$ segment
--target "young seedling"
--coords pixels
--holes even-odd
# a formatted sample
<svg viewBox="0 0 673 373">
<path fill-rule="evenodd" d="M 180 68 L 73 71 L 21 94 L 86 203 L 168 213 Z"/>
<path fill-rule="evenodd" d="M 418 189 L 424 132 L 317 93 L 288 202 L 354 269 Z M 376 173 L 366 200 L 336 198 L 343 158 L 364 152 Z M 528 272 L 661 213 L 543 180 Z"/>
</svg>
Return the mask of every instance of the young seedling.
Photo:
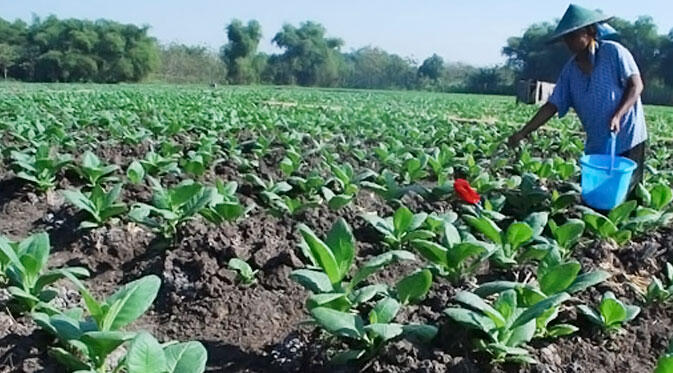
<svg viewBox="0 0 673 373">
<path fill-rule="evenodd" d="M 11 157 L 14 162 L 13 164 L 17 170 L 17 177 L 33 183 L 39 191 L 44 192 L 53 189 L 56 185 L 56 174 L 67 165 L 71 162 L 71 156 L 56 154 L 52 155 L 48 144 L 40 144 L 36 149 L 34 154 L 28 151 L 21 152 L 17 151 L 11 151 Z"/>
<path fill-rule="evenodd" d="M 310 268 L 295 270 L 291 275 L 292 279 L 313 293 L 307 301 L 307 308 L 325 307 L 343 311 L 347 311 L 358 305 L 366 302 L 381 294 L 388 294 L 391 290 L 383 284 L 362 285 L 370 276 L 390 264 L 402 260 L 415 260 L 414 255 L 407 251 L 389 251 L 373 258 L 363 264 L 347 282 L 346 278 L 352 266 L 355 255 L 355 242 L 350 228 L 343 219 L 339 219 L 332 227 L 324 241 L 317 237 L 314 232 L 304 225 L 299 227 L 303 240 L 300 246 L 304 255 L 311 263 Z M 425 295 L 429 289 L 432 279 L 428 271 L 421 274 L 415 273 L 401 280 L 396 286 L 394 292 L 403 303 L 415 300 Z"/>
<path fill-rule="evenodd" d="M 80 223 L 80 229 L 89 229 L 98 227 L 102 225 L 109 219 L 113 217 L 118 216 L 126 212 L 127 207 L 124 203 L 118 202 L 122 188 L 122 184 L 117 184 L 111 188 L 109 192 L 105 192 L 100 185 L 95 185 L 90 193 L 83 193 L 78 190 L 68 190 L 61 192 L 68 202 L 79 209 L 85 211 L 88 215 L 89 220 L 86 220 Z"/>
<path fill-rule="evenodd" d="M 411 246 L 415 248 L 422 256 L 432 264 L 440 276 L 448 277 L 451 282 L 457 282 L 466 274 L 472 273 L 478 265 L 488 258 L 493 252 L 488 248 L 491 246 L 477 241 L 464 241 L 453 224 L 444 222 L 444 233 L 440 243 L 430 241 L 422 239 L 415 239 L 411 241 Z"/>
<path fill-rule="evenodd" d="M 375 356 L 385 344 L 399 338 L 405 338 L 416 339 L 427 342 L 433 339 L 437 333 L 437 328 L 431 325 L 415 324 L 401 324 L 393 322 L 402 305 L 398 301 L 389 297 L 383 297 L 369 312 L 367 325 L 360 315 L 324 307 L 316 307 L 311 310 L 312 321 L 329 333 L 339 338 L 350 347 L 346 350 L 338 353 L 330 360 L 334 364 L 342 364 L 352 361 L 366 361 Z"/>
<path fill-rule="evenodd" d="M 549 297 L 562 293 L 575 294 L 604 281 L 610 277 L 609 273 L 601 270 L 579 274 L 581 267 L 578 261 L 563 261 L 557 248 L 551 250 L 538 266 L 537 275 L 537 284 L 506 281 L 498 281 L 486 283 L 479 286 L 474 292 L 482 298 L 509 290 L 516 290 L 519 304 L 529 307 Z M 551 308 L 536 318 L 536 337 L 558 337 L 573 333 L 578 330 L 575 326 L 568 324 L 557 324 L 550 326 L 551 322 L 557 318 L 560 304 Z"/>
<path fill-rule="evenodd" d="M 465 215 L 462 217 L 471 227 L 477 230 L 496 245 L 496 249 L 494 253 L 491 257 L 496 264 L 503 267 L 508 267 L 517 264 L 517 258 L 520 253 L 519 249 L 532 240 L 535 234 L 534 229 L 528 224 L 524 222 L 512 222 L 505 231 L 501 229 L 489 218 L 484 215 L 479 216 Z"/>
<path fill-rule="evenodd" d="M 230 182 L 226 184 L 218 179 L 215 186 L 210 190 L 211 199 L 207 206 L 199 212 L 205 219 L 214 224 L 221 224 L 225 222 L 232 222 L 246 215 L 252 207 L 245 208 L 239 200 L 236 194 L 239 185 L 235 182 Z"/>
<path fill-rule="evenodd" d="M 487 352 L 491 357 L 493 362 L 510 362 L 534 364 L 535 360 L 524 346 L 534 338 L 536 327 L 536 319 L 568 299 L 569 295 L 563 292 L 547 298 L 528 307 L 522 307 L 517 301 L 517 293 L 513 290 L 508 290 L 501 293 L 494 303 L 490 305 L 477 295 L 464 291 L 459 293 L 454 300 L 463 306 L 445 309 L 444 313 L 456 322 L 481 333 L 474 341 L 476 349 Z"/>
<path fill-rule="evenodd" d="M 434 237 L 434 232 L 422 228 L 425 221 L 428 215 L 424 213 L 413 214 L 407 207 L 403 206 L 396 210 L 393 216 L 385 218 L 380 218 L 374 213 L 366 213 L 361 216 L 366 221 L 384 236 L 384 242 L 390 249 L 402 249 L 407 247 L 412 240 L 422 240 Z"/>
<path fill-rule="evenodd" d="M 612 292 L 608 291 L 603 294 L 601 302 L 596 310 L 592 309 L 585 305 L 579 305 L 578 308 L 591 322 L 599 326 L 604 330 L 608 332 L 616 332 L 622 329 L 623 324 L 632 321 L 640 312 L 640 307 L 632 305 L 626 305 L 616 298 Z"/>
<path fill-rule="evenodd" d="M 576 219 L 570 219 L 560 226 L 557 225 L 554 220 L 550 219 L 548 225 L 553 236 L 564 258 L 568 258 L 572 253 L 574 246 L 578 243 L 584 232 L 585 224 L 582 220 Z"/>
<path fill-rule="evenodd" d="M 228 263 L 228 267 L 233 270 L 237 271 L 239 280 L 246 286 L 254 284 L 258 281 L 255 276 L 259 270 L 253 270 L 248 263 L 243 260 L 236 258 L 231 258 Z"/>
<path fill-rule="evenodd" d="M 93 153 L 87 150 L 82 157 L 81 164 L 73 167 L 79 175 L 88 182 L 88 186 L 92 188 L 106 182 L 115 182 L 119 179 L 113 175 L 119 168 L 117 165 L 106 165 Z"/>
<path fill-rule="evenodd" d="M 132 340 L 136 337 L 136 333 L 122 331 L 122 329 L 140 317 L 149 309 L 157 295 L 161 282 L 157 276 L 151 275 L 129 283 L 103 301 L 96 300 L 79 280 L 73 276 L 68 276 L 77 286 L 83 299 L 89 315 L 84 318 L 84 311 L 80 308 L 75 308 L 51 315 L 39 312 L 32 313 L 36 323 L 46 331 L 54 335 L 60 342 L 62 346 L 49 349 L 49 354 L 66 367 L 74 371 L 107 372 L 108 357 L 121 345 Z M 128 361 L 123 361 L 111 372 L 118 372 Z"/>
<path fill-rule="evenodd" d="M 190 180 L 185 181 L 172 188 L 166 189 L 154 178 L 149 177 L 150 182 L 154 191 L 152 205 L 141 203 L 135 204 L 129 213 L 129 217 L 134 221 L 147 226 L 163 235 L 166 238 L 172 238 L 177 232 L 180 225 L 185 222 L 194 218 L 203 209 L 209 204 L 212 199 L 212 190 Z"/>
<path fill-rule="evenodd" d="M 632 286 L 639 291 L 644 299 L 646 304 L 661 303 L 666 303 L 673 300 L 673 265 L 670 263 L 666 263 L 665 276 L 665 283 L 655 276 L 653 276 L 645 292 L 641 292 L 637 286 Z"/>
<path fill-rule="evenodd" d="M 50 252 L 50 243 L 49 236 L 45 233 L 40 233 L 29 237 L 20 242 L 12 242 L 0 235 L 0 267 L 9 280 L 8 290 L 17 309 L 21 312 L 31 312 L 38 310 L 51 314 L 58 312 L 50 303 L 58 294 L 48 286 L 65 277 L 88 277 L 89 273 L 86 269 L 78 267 L 63 268 L 47 270 L 47 263 Z"/>
<path fill-rule="evenodd" d="M 619 245 L 621 245 L 629 241 L 632 236 L 632 230 L 628 229 L 628 223 L 630 216 L 637 206 L 637 201 L 627 201 L 611 210 L 607 217 L 589 208 L 582 206 L 577 206 L 583 213 L 582 219 L 586 224 L 590 231 L 600 239 L 613 242 Z"/>
</svg>

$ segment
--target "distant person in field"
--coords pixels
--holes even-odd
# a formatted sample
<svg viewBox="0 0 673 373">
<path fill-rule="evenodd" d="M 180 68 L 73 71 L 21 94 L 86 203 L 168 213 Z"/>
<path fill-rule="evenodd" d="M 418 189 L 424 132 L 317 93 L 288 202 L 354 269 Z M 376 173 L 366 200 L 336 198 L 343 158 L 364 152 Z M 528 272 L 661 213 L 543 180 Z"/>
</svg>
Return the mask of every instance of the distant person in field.
<svg viewBox="0 0 673 373">
<path fill-rule="evenodd" d="M 613 41 L 601 40 L 602 37 L 616 32 L 606 22 L 612 17 L 574 5 L 570 5 L 560 22 L 550 42 L 555 42 L 562 39 L 574 55 L 565 65 L 561 72 L 552 95 L 529 122 L 519 131 L 508 138 L 509 147 L 516 147 L 522 139 L 544 124 L 557 113 L 562 117 L 567 113 L 570 107 L 574 108 L 586 133 L 585 154 L 610 154 L 611 131 L 616 133 L 616 153 L 637 162 L 629 188 L 630 193 L 642 181 L 647 137 L 647 130 L 640 96 L 643 90 L 643 83 L 637 66 L 631 53 L 622 45 Z"/>
</svg>

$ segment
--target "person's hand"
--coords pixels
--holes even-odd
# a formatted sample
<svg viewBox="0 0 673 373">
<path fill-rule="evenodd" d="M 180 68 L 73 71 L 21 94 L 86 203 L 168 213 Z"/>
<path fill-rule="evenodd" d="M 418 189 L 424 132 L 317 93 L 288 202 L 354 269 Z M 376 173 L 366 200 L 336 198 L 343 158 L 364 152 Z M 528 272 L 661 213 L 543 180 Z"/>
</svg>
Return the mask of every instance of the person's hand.
<svg viewBox="0 0 673 373">
<path fill-rule="evenodd" d="M 621 121 L 622 117 L 619 115 L 615 115 L 611 118 L 610 125 L 610 130 L 613 132 L 618 133 L 620 130 Z"/>
<path fill-rule="evenodd" d="M 516 148 L 519 144 L 521 140 L 526 137 L 520 132 L 516 132 L 508 138 L 507 143 L 510 148 Z"/>
</svg>

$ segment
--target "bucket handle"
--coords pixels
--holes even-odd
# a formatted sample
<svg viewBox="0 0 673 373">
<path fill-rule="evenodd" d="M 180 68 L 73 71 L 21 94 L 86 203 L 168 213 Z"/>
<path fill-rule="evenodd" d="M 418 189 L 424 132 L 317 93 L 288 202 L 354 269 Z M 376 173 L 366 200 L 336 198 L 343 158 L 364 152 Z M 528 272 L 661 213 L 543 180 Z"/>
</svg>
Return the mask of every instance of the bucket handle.
<svg viewBox="0 0 673 373">
<path fill-rule="evenodd" d="M 612 174 L 611 173 L 614 167 L 616 148 L 616 139 L 617 133 L 615 132 L 611 132 L 611 150 L 610 154 L 611 158 L 610 159 L 610 168 L 609 166 L 608 174 Z"/>
</svg>

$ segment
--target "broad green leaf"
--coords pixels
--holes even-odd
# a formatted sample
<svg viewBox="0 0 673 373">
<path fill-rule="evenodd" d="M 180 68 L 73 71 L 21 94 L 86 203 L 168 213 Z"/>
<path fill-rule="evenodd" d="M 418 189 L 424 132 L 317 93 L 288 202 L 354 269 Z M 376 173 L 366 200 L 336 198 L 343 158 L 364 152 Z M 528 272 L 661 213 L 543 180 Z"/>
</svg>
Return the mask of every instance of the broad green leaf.
<svg viewBox="0 0 673 373">
<path fill-rule="evenodd" d="M 385 297 L 379 301 L 369 313 L 369 320 L 371 324 L 378 323 L 389 323 L 393 321 L 399 310 L 401 306 L 399 302 L 393 298 L 389 297 Z"/>
<path fill-rule="evenodd" d="M 625 321 L 627 315 L 625 306 L 622 302 L 617 299 L 613 298 L 604 298 L 599 306 L 599 310 L 602 317 L 606 325 L 609 326 L 620 323 Z"/>
<path fill-rule="evenodd" d="M 539 280 L 540 288 L 542 292 L 548 295 L 556 294 L 567 289 L 575 280 L 581 268 L 580 262 L 570 262 L 555 266 L 545 272 L 543 276 Z"/>
<path fill-rule="evenodd" d="M 627 322 L 631 321 L 636 318 L 639 313 L 640 313 L 641 309 L 640 307 L 632 305 L 625 305 L 626 313 L 626 317 L 624 321 L 625 322 Z"/>
<path fill-rule="evenodd" d="M 666 206 L 672 202 L 673 198 L 673 192 L 670 187 L 660 183 L 653 187 L 650 191 L 651 199 L 651 207 L 655 209 L 660 211 Z"/>
<path fill-rule="evenodd" d="M 340 311 L 347 311 L 351 309 L 352 305 L 350 301 L 347 297 L 345 293 L 324 293 L 320 294 L 314 294 L 309 297 L 306 302 L 306 308 L 310 310 L 317 307 L 323 307 L 332 309 Z"/>
<path fill-rule="evenodd" d="M 461 242 L 461 238 L 459 233 L 456 227 L 452 223 L 444 222 L 443 227 L 444 234 L 443 238 L 445 242 L 444 243 L 450 247 L 455 245 Z"/>
<path fill-rule="evenodd" d="M 486 248 L 481 245 L 475 243 L 469 242 L 464 242 L 454 246 L 454 247 L 448 250 L 448 263 L 449 267 L 456 268 L 462 265 L 465 260 L 470 257 L 479 255 L 485 252 Z"/>
<path fill-rule="evenodd" d="M 438 328 L 434 326 L 430 325 L 420 324 L 408 324 L 403 326 L 403 335 L 407 338 L 414 338 L 426 343 L 431 341 L 436 336 L 438 332 Z"/>
<path fill-rule="evenodd" d="M 492 282 L 484 283 L 472 292 L 480 297 L 484 298 L 491 295 L 501 293 L 507 290 L 516 289 L 527 286 L 527 285 L 522 283 L 511 281 L 494 281 Z"/>
<path fill-rule="evenodd" d="M 403 328 L 401 324 L 389 323 L 374 323 L 376 324 L 371 324 L 364 327 L 365 331 L 374 334 L 374 337 L 380 338 L 384 341 L 390 340 L 399 336 L 403 333 Z"/>
<path fill-rule="evenodd" d="M 60 347 L 51 347 L 48 351 L 48 355 L 62 365 L 66 367 L 73 372 L 78 371 L 92 372 L 91 367 L 87 364 L 82 361 L 72 353 Z"/>
<path fill-rule="evenodd" d="M 414 240 L 410 242 L 414 248 L 426 259 L 432 263 L 441 266 L 448 266 L 448 250 L 437 243 L 425 240 Z"/>
<path fill-rule="evenodd" d="M 545 226 L 546 226 L 549 219 L 549 212 L 536 212 L 531 214 L 527 216 L 524 222 L 528 225 L 533 229 L 533 236 L 540 236 L 544 230 Z"/>
<path fill-rule="evenodd" d="M 529 241 L 533 236 L 534 232 L 532 228 L 528 224 L 517 222 L 511 224 L 508 228 L 506 233 L 507 241 L 512 247 L 514 251 L 515 250 L 525 243 Z"/>
<path fill-rule="evenodd" d="M 404 304 L 417 301 L 425 297 L 432 284 L 432 273 L 426 269 L 424 270 L 418 271 L 400 280 L 395 286 L 395 288 L 399 301 Z"/>
<path fill-rule="evenodd" d="M 383 294 L 388 292 L 388 286 L 384 284 L 373 284 L 375 285 L 370 285 L 354 290 L 350 293 L 349 298 L 353 304 L 360 304 L 366 302 L 370 300 L 378 294 Z"/>
<path fill-rule="evenodd" d="M 358 339 L 358 340 L 362 338 L 364 334 L 364 324 L 360 316 L 338 311 L 332 309 L 321 307 L 317 307 L 310 311 L 316 322 L 329 332 L 335 335 Z"/>
<path fill-rule="evenodd" d="M 304 269 L 294 270 L 290 275 L 290 278 L 314 293 L 325 293 L 330 292 L 334 290 L 331 282 L 329 278 L 325 273 L 312 270 Z"/>
<path fill-rule="evenodd" d="M 632 212 L 636 209 L 637 205 L 637 201 L 631 200 L 633 201 L 628 201 L 621 204 L 609 212 L 608 218 L 616 225 L 628 219 Z"/>
<path fill-rule="evenodd" d="M 501 230 L 493 221 L 488 218 L 484 216 L 478 218 L 470 215 L 464 215 L 463 218 L 469 225 L 476 229 L 492 241 L 499 245 L 503 245 L 501 234 L 500 235 Z"/>
<path fill-rule="evenodd" d="M 605 271 L 599 270 L 579 275 L 571 285 L 566 290 L 569 294 L 573 294 L 580 291 L 584 290 L 588 288 L 604 281 L 609 278 L 611 274 Z"/>
<path fill-rule="evenodd" d="M 334 286 L 340 283 L 343 278 L 341 272 L 340 267 L 332 251 L 323 241 L 319 239 L 311 229 L 302 224 L 299 227 L 300 232 L 312 255 L 326 274 Z"/>
<path fill-rule="evenodd" d="M 108 305 L 114 304 L 118 300 L 124 300 L 119 312 L 111 324 L 111 330 L 118 330 L 123 327 L 134 321 L 147 311 L 154 301 L 158 293 L 162 281 L 156 275 L 150 275 L 129 283 L 125 285 L 115 293 L 105 300 Z"/>
<path fill-rule="evenodd" d="M 164 353 L 166 357 L 167 369 L 167 373 L 201 373 L 205 371 L 208 356 L 205 347 L 199 342 L 189 341 L 191 342 L 172 344 L 164 348 Z"/>
<path fill-rule="evenodd" d="M 133 333 L 122 332 L 118 331 L 108 331 L 104 332 L 95 331 L 91 332 L 88 332 L 82 335 L 80 339 L 84 343 L 98 356 L 103 357 L 107 356 L 125 342 L 133 339 L 134 335 Z"/>
<path fill-rule="evenodd" d="M 566 249 L 570 249 L 581 237 L 584 231 L 585 227 L 585 223 L 578 219 L 569 219 L 566 223 L 561 226 L 557 227 L 553 234 L 555 238 L 560 246 Z"/>
<path fill-rule="evenodd" d="M 142 182 L 142 181 L 145 176 L 145 171 L 142 165 L 139 161 L 135 160 L 128 166 L 127 172 L 127 176 L 130 181 L 134 184 L 138 184 Z"/>
<path fill-rule="evenodd" d="M 497 327 L 492 318 L 489 317 L 471 310 L 460 308 L 449 308 L 444 311 L 445 314 L 456 322 L 466 326 L 483 332 L 492 338 L 490 331 Z"/>
<path fill-rule="evenodd" d="M 558 324 L 553 326 L 548 329 L 548 332 L 551 337 L 557 337 L 566 336 L 574 333 L 578 331 L 580 329 L 575 326 L 570 324 Z"/>
<path fill-rule="evenodd" d="M 330 360 L 330 364 L 338 365 L 342 365 L 360 359 L 367 351 L 363 349 L 355 350 L 350 349 L 343 351 L 339 352 L 333 356 Z"/>
<path fill-rule="evenodd" d="M 167 370 L 166 358 L 162 348 L 158 341 L 147 332 L 140 332 L 132 341 L 126 355 L 126 365 L 129 373 L 163 373 Z"/>
<path fill-rule="evenodd" d="M 506 343 L 507 346 L 512 347 L 517 347 L 527 343 L 532 339 L 535 333 L 536 325 L 535 321 L 536 320 L 532 319 L 524 324 L 516 326 L 517 327 L 512 326 L 512 332 L 509 338 Z"/>
<path fill-rule="evenodd" d="M 456 295 L 455 300 L 460 303 L 464 304 L 476 310 L 481 312 L 489 317 L 495 325 L 496 327 L 500 328 L 506 326 L 506 321 L 502 315 L 495 309 L 491 306 L 486 303 L 483 299 L 476 295 L 466 291 L 462 291 Z"/>
<path fill-rule="evenodd" d="M 600 314 L 599 314 L 595 311 L 589 307 L 585 305 L 578 305 L 577 307 L 580 312 L 584 315 L 593 323 L 602 327 L 604 326 L 604 322 Z"/>
<path fill-rule="evenodd" d="M 407 232 L 412 223 L 414 216 L 412 212 L 406 207 L 402 206 L 395 211 L 393 218 L 393 224 L 395 233 Z"/>
<path fill-rule="evenodd" d="M 521 326 L 535 319 L 544 313 L 549 309 L 555 307 L 569 299 L 571 297 L 566 293 L 559 293 L 534 304 L 526 309 L 523 313 L 516 318 L 511 327 L 514 328 Z"/>
<path fill-rule="evenodd" d="M 325 242 L 333 254 L 335 260 L 339 270 L 339 276 L 342 280 L 347 274 L 353 261 L 355 254 L 355 240 L 350 228 L 343 218 L 339 218 L 328 233 Z"/>
</svg>

